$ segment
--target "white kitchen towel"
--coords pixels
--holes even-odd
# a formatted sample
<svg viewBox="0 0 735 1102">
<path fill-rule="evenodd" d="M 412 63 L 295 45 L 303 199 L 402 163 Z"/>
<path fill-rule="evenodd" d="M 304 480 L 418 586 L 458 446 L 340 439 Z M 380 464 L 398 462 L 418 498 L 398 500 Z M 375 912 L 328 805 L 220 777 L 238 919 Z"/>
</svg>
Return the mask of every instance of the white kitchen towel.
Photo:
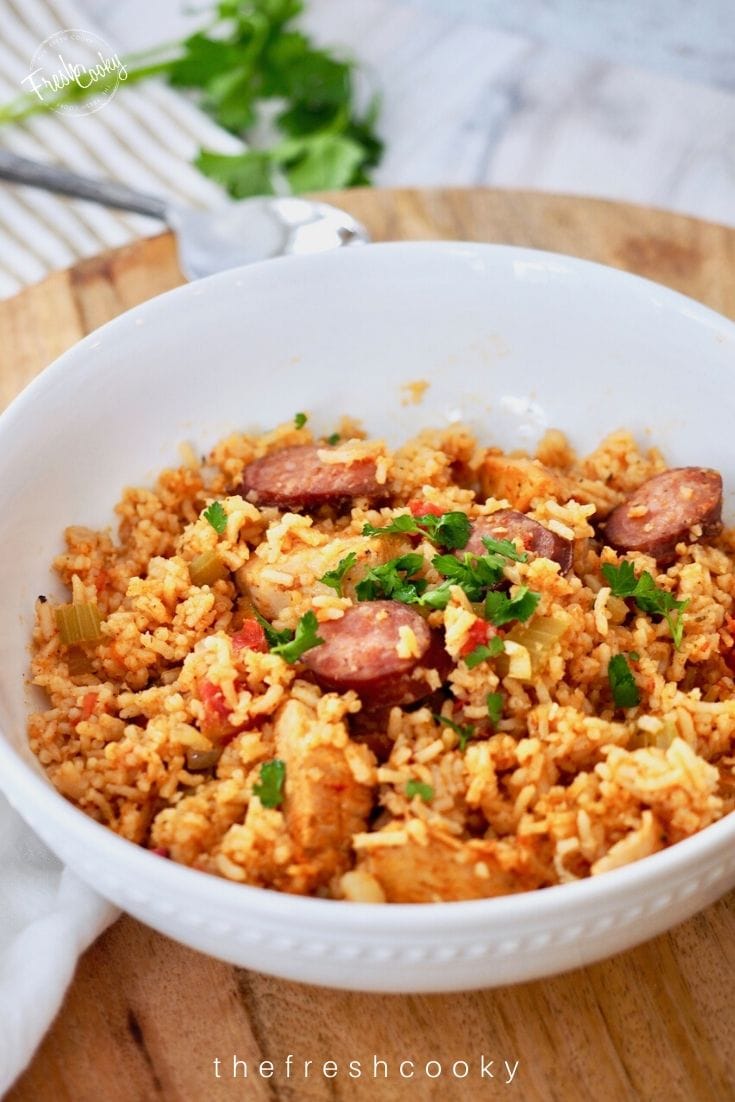
<svg viewBox="0 0 735 1102">
<path fill-rule="evenodd" d="M 181 95 L 155 82 L 147 82 L 143 89 L 121 83 L 119 92 L 92 114 L 78 115 L 59 112 L 33 116 L 21 124 L 0 127 L 0 146 L 31 159 L 55 162 L 87 175 L 105 177 L 194 206 L 209 207 L 222 201 L 222 191 L 193 167 L 191 161 L 201 146 L 228 153 L 243 149 L 241 143 L 212 122 Z M 140 236 L 158 233 L 162 228 L 159 221 L 0 182 L 0 298 L 7 297 L 52 271 L 107 248 L 120 246 Z M 30 73 L 32 58 L 43 42 L 58 31 L 76 29 L 97 34 L 88 17 L 67 0 L 0 0 L 0 104 L 5 104 L 30 89 L 23 81 Z M 111 57 L 118 52 L 115 44 L 106 40 Z"/>
<path fill-rule="evenodd" d="M 25 1067 L 57 1012 L 72 976 L 79 956 L 116 915 L 114 906 L 99 897 L 56 860 L 25 826 L 4 799 L 0 796 L 0 1098 Z"/>
<path fill-rule="evenodd" d="M 0 796 L 0 1097 L 27 1064 L 59 1008 L 80 954 L 115 916 L 115 909 L 60 865 Z M 128 87 L 93 115 L 71 116 L 57 113 L 0 129 L 0 145 L 27 157 L 60 163 L 80 172 L 107 177 L 196 206 L 212 206 L 221 200 L 221 192 L 189 164 L 202 144 L 225 152 L 239 149 L 241 144 L 213 124 L 182 97 L 164 87 L 146 86 L 145 93 Z M 162 228 L 154 221 L 0 182 L 0 297 L 8 296 L 54 269 Z M 56 31 L 75 28 L 95 30 L 68 0 L 0 0 L 0 103 L 16 97 L 22 90 L 21 82 L 40 43 Z"/>
</svg>

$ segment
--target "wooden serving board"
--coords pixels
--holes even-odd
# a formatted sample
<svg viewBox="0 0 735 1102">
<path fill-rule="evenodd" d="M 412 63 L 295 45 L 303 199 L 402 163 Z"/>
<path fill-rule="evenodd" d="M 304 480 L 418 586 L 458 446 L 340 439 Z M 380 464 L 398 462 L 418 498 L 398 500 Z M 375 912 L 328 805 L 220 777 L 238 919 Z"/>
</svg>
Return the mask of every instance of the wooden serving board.
<svg viewBox="0 0 735 1102">
<path fill-rule="evenodd" d="M 677 929 L 614 959 L 556 978 L 503 989 L 446 996 L 379 996 L 321 990 L 240 970 L 188 950 L 128 918 L 120 919 L 83 958 L 63 1009 L 32 1064 L 7 1098 L 13 1102 L 203 1102 L 244 1097 L 271 1102 L 338 1100 L 467 1100 L 512 1096 L 530 1102 L 722 1102 L 735 1096 L 735 892 Z M 652 277 L 735 318 L 735 230 L 657 211 L 587 199 L 480 190 L 354 191 L 329 197 L 365 222 L 374 239 L 457 238 L 532 246 L 585 257 Z M 171 237 L 164 235 L 79 264 L 0 304 L 0 405 L 5 403 L 42 368 L 84 334 L 124 310 L 181 282 Z M 470 1059 L 471 1071 L 466 1080 L 451 1078 L 452 1061 Z M 233 1055 L 248 1063 L 249 1078 L 231 1078 Z M 479 1055 L 494 1060 L 492 1080 L 479 1078 Z M 261 1059 L 275 1063 L 273 1078 L 258 1078 L 255 1067 Z M 338 1063 L 338 1077 L 327 1079 L 317 1069 L 325 1059 Z M 441 1078 L 427 1078 L 422 1069 L 432 1059 L 445 1067 Z M 400 1078 L 398 1064 L 413 1059 L 418 1070 L 413 1079 Z M 388 1078 L 372 1076 L 374 1055 L 388 1064 Z M 509 1087 L 502 1060 L 520 1064 Z M 286 1078 L 284 1061 L 290 1052 L 299 1071 Z M 348 1062 L 362 1063 L 362 1077 L 349 1078 Z M 302 1078 L 305 1059 L 313 1060 L 310 1078 Z M 213 1059 L 222 1059 L 220 1080 L 215 1077 Z"/>
</svg>

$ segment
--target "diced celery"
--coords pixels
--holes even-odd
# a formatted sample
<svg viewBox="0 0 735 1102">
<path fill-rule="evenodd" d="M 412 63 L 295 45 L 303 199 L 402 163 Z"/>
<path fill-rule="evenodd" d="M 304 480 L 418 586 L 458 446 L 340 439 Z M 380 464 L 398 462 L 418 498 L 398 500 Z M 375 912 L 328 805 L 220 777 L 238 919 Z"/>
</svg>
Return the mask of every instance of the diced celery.
<svg viewBox="0 0 735 1102">
<path fill-rule="evenodd" d="M 65 645 L 71 646 L 81 643 L 95 643 L 101 640 L 101 618 L 97 604 L 85 602 L 72 602 L 74 603 L 58 606 L 55 610 L 55 616 L 61 642 Z"/>
<path fill-rule="evenodd" d="M 211 585 L 227 576 L 229 572 L 227 566 L 216 551 L 212 550 L 203 553 L 195 558 L 189 565 L 189 572 L 192 585 L 197 586 Z"/>
<path fill-rule="evenodd" d="M 547 617 L 536 617 L 528 624 L 517 623 L 505 636 L 506 654 L 500 656 L 496 661 L 496 667 L 502 676 L 510 675 L 522 680 L 531 680 L 543 666 L 550 650 L 567 628 L 567 621 L 552 616 Z M 523 657 L 522 652 L 518 652 L 515 664 L 511 660 L 509 644 L 514 644 L 527 652 L 528 660 Z"/>
</svg>

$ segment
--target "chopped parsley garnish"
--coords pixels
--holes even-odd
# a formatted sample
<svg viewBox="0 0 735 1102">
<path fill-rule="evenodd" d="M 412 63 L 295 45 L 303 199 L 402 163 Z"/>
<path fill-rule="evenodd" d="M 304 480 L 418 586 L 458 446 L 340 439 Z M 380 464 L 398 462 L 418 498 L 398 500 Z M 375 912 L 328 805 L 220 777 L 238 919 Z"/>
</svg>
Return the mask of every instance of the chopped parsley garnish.
<svg viewBox="0 0 735 1102">
<path fill-rule="evenodd" d="M 634 599 L 640 611 L 665 618 L 674 643 L 675 649 L 679 649 L 683 638 L 684 612 L 690 600 L 677 601 L 670 592 L 657 586 L 653 576 L 646 570 L 636 579 L 633 564 L 624 560 L 618 568 L 608 563 L 602 566 L 602 573 L 614 596 Z"/>
<path fill-rule="evenodd" d="M 438 723 L 447 727 L 454 731 L 459 737 L 459 748 L 461 752 L 465 751 L 468 742 L 475 737 L 475 728 L 471 725 L 461 725 L 450 719 L 440 714 L 432 714 L 432 718 Z"/>
<path fill-rule="evenodd" d="M 540 594 L 530 590 L 525 586 L 521 586 L 515 596 L 511 597 L 502 592 L 489 592 L 485 600 L 484 614 L 486 619 L 497 626 L 501 626 L 512 621 L 524 622 L 532 616 L 536 609 L 540 600 Z"/>
<path fill-rule="evenodd" d="M 616 707 L 625 709 L 637 706 L 640 702 L 640 695 L 635 681 L 627 660 L 624 655 L 618 654 L 611 659 L 608 666 L 608 677 L 614 701 Z"/>
<path fill-rule="evenodd" d="M 524 563 L 528 561 L 528 555 L 524 552 L 519 553 L 512 541 L 505 539 L 497 540 L 490 537 L 484 536 L 482 541 L 488 552 L 501 555 L 513 561 Z"/>
<path fill-rule="evenodd" d="M 283 789 L 286 771 L 286 764 L 280 759 L 273 759 L 261 765 L 258 782 L 253 786 L 253 793 L 259 798 L 262 805 L 267 808 L 278 808 L 283 801 Z"/>
<path fill-rule="evenodd" d="M 499 692 L 493 692 L 488 694 L 486 699 L 487 705 L 488 716 L 493 727 L 496 729 L 501 717 L 504 702 L 503 695 Z"/>
<path fill-rule="evenodd" d="M 203 511 L 202 515 L 214 529 L 218 535 L 222 535 L 225 531 L 227 526 L 227 514 L 220 501 L 214 501 Z"/>
<path fill-rule="evenodd" d="M 504 642 L 499 636 L 495 636 L 489 640 L 487 644 L 480 644 L 464 657 L 464 661 L 469 668 L 473 669 L 482 662 L 498 656 L 504 652 Z"/>
<path fill-rule="evenodd" d="M 297 412 L 294 417 L 294 425 L 296 429 L 300 429 L 304 427 L 307 422 L 308 418 L 307 414 L 301 412 Z"/>
<path fill-rule="evenodd" d="M 411 798 L 418 795 L 423 801 L 428 803 L 434 798 L 435 792 L 433 787 L 423 782 L 413 779 L 407 782 L 405 790 L 408 797 Z"/>
<path fill-rule="evenodd" d="M 343 597 L 342 587 L 345 575 L 357 563 L 357 555 L 353 552 L 351 552 L 340 560 L 336 568 L 325 573 L 318 581 L 334 589 L 338 596 Z"/>
<path fill-rule="evenodd" d="M 326 438 L 326 443 L 331 446 L 338 444 L 341 438 L 340 433 L 334 432 Z"/>
<path fill-rule="evenodd" d="M 483 599 L 487 591 L 497 585 L 503 578 L 503 561 L 489 554 L 478 557 L 465 553 L 462 559 L 449 555 L 434 556 L 432 563 L 437 572 L 454 584 L 461 587 L 471 602 L 478 602 Z"/>
<path fill-rule="evenodd" d="M 272 653 L 278 655 L 290 664 L 296 663 L 307 650 L 324 643 L 323 639 L 318 635 L 318 622 L 314 611 L 309 611 L 302 616 L 296 628 L 295 634 L 288 641 L 284 641 L 270 648 Z"/>
<path fill-rule="evenodd" d="M 422 608 L 437 609 L 443 610 L 448 604 L 451 594 L 451 585 L 455 583 L 449 581 L 445 581 L 432 589 L 426 590 L 418 599 L 416 603 Z"/>
<path fill-rule="evenodd" d="M 293 633 L 288 630 L 279 631 L 273 628 L 271 624 L 256 610 L 254 610 L 255 617 L 263 629 L 269 649 L 290 642 L 293 638 Z"/>
<path fill-rule="evenodd" d="M 382 599 L 392 599 L 409 604 L 416 603 L 426 588 L 427 581 L 417 575 L 425 564 L 424 557 L 420 553 L 410 553 L 391 560 L 381 566 L 372 568 L 356 586 L 356 594 L 359 601 Z"/>
<path fill-rule="evenodd" d="M 425 536 L 435 545 L 449 549 L 461 549 L 465 547 L 470 537 L 471 527 L 468 517 L 460 510 L 437 515 L 430 514 L 414 517 L 407 514 L 398 516 L 388 525 L 379 528 L 366 522 L 361 533 L 366 536 L 379 536 L 397 534 L 419 534 Z"/>
</svg>

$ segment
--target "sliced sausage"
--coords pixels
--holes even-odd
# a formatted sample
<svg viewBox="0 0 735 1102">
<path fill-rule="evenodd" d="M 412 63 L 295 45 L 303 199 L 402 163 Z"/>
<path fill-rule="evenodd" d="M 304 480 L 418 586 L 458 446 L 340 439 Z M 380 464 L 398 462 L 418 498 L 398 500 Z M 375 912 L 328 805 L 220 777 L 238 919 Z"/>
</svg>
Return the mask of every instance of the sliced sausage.
<svg viewBox="0 0 735 1102">
<path fill-rule="evenodd" d="M 243 472 L 240 494 L 252 503 L 261 506 L 274 506 L 282 508 L 315 508 L 327 504 L 336 504 L 357 497 L 377 498 L 385 490 L 376 482 L 376 463 L 373 457 L 363 457 L 348 463 L 325 463 L 318 454 L 334 450 L 324 445 L 300 445 L 281 449 L 249 464 Z"/>
<path fill-rule="evenodd" d="M 670 469 L 646 481 L 623 503 L 613 510 L 605 524 L 605 538 L 610 545 L 621 551 L 639 551 L 650 555 L 662 564 L 674 559 L 676 545 L 681 542 L 692 542 L 691 528 L 701 526 L 703 536 L 694 539 L 716 535 L 721 529 L 722 487 L 721 475 L 715 470 L 696 467 Z"/>
<path fill-rule="evenodd" d="M 341 619 L 320 624 L 319 631 L 325 643 L 306 652 L 302 660 L 325 689 L 342 692 L 351 688 L 371 707 L 411 703 L 429 695 L 435 686 L 430 683 L 430 672 L 436 670 L 443 681 L 448 672 L 451 662 L 439 635 L 431 631 L 422 617 L 408 606 L 395 601 L 379 600 L 351 606 Z M 403 627 L 411 629 L 416 640 L 418 655 L 407 658 L 399 655 Z"/>
<path fill-rule="evenodd" d="M 519 539 L 527 551 L 558 563 L 564 575 L 571 569 L 573 558 L 573 543 L 551 531 L 543 525 L 519 511 L 507 509 L 496 512 L 489 516 L 480 518 L 473 523 L 471 536 L 464 550 L 478 556 L 485 553 L 486 549 L 482 541 L 484 537 L 513 540 Z"/>
</svg>

